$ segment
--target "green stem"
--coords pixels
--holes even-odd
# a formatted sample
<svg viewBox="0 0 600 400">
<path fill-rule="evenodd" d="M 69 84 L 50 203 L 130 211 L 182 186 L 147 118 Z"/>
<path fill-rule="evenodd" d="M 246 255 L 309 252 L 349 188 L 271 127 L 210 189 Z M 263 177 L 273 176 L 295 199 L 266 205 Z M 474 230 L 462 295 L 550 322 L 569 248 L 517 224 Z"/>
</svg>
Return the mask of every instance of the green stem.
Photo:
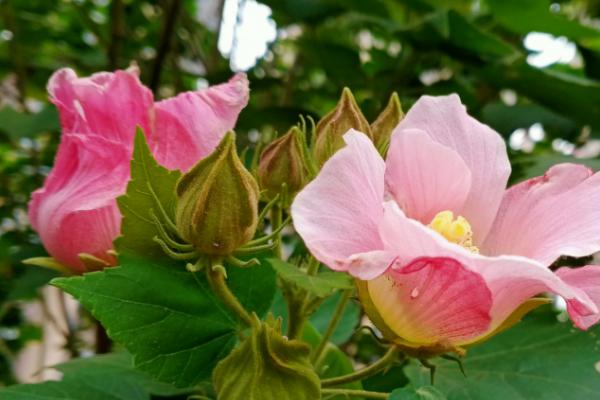
<svg viewBox="0 0 600 400">
<path fill-rule="evenodd" d="M 320 262 L 314 257 L 311 256 L 309 262 L 307 270 L 307 274 L 310 276 L 316 275 L 320 266 Z"/>
<path fill-rule="evenodd" d="M 242 305 L 236 297 L 230 290 L 226 283 L 223 273 L 219 270 L 215 270 L 211 267 L 206 268 L 207 274 L 207 279 L 213 291 L 217 296 L 242 322 L 248 326 L 252 326 L 253 320 L 251 316 L 248 312 Z"/>
<path fill-rule="evenodd" d="M 389 393 L 369 391 L 363 390 L 341 389 L 322 389 L 321 392 L 323 396 L 328 395 L 337 395 L 344 396 L 347 398 L 352 396 L 355 397 L 371 399 L 389 399 Z"/>
<path fill-rule="evenodd" d="M 354 290 L 345 290 L 342 294 L 337 306 L 319 345 L 312 355 L 311 359 L 313 363 L 317 363 L 322 355 L 325 349 L 327 344 L 332 336 L 340 321 L 347 304 Z"/>
<path fill-rule="evenodd" d="M 296 294 L 291 287 L 284 287 L 284 294 L 286 298 L 288 307 L 288 322 L 287 337 L 290 339 L 295 339 L 299 337 L 303 330 L 305 320 L 304 303 L 304 295 L 300 299 L 297 292 Z"/>
<path fill-rule="evenodd" d="M 288 307 L 288 329 L 287 336 L 291 339 L 297 338 L 302 333 L 308 313 L 312 308 L 312 304 L 309 300 L 309 292 L 303 291 L 295 292 L 293 288 L 284 286 L 284 295 L 287 301 Z M 307 270 L 307 275 L 315 275 L 317 272 L 320 265 L 319 261 L 312 257 L 311 256 Z"/>
<path fill-rule="evenodd" d="M 399 350 L 397 346 L 391 346 L 385 354 L 379 360 L 365 368 L 350 374 L 328 379 L 323 380 L 321 384 L 324 387 L 334 386 L 364 379 L 368 377 L 372 376 L 386 368 L 396 360 Z"/>
<path fill-rule="evenodd" d="M 273 204 L 271 211 L 271 226 L 274 233 L 282 224 L 282 210 L 279 204 Z M 281 236 L 279 232 L 278 232 L 273 239 L 274 245 L 273 251 L 276 258 L 281 258 L 282 253 L 281 250 Z"/>
</svg>

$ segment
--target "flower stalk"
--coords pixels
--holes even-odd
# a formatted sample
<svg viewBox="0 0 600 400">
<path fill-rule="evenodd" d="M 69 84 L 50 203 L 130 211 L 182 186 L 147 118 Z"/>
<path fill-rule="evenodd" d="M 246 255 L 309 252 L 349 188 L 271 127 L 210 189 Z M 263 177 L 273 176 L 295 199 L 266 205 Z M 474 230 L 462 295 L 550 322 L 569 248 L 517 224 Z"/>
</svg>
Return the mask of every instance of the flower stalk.
<svg viewBox="0 0 600 400">
<path fill-rule="evenodd" d="M 376 362 L 358 371 L 345 375 L 333 378 L 322 380 L 322 387 L 335 386 L 361 380 L 374 375 L 383 370 L 384 370 L 394 363 L 397 359 L 400 351 L 398 347 L 393 344 L 384 355 Z"/>
<path fill-rule="evenodd" d="M 354 397 L 372 399 L 389 399 L 389 393 L 370 391 L 364 390 L 342 389 L 333 389 L 325 388 L 320 391 L 324 397 L 327 396 L 345 396 L 345 398 L 349 398 Z"/>
<path fill-rule="evenodd" d="M 253 323 L 253 319 L 246 309 L 242 305 L 236 297 L 230 290 L 225 280 L 225 276 L 222 270 L 218 268 L 211 267 L 206 269 L 206 276 L 213 292 L 222 302 L 226 306 L 247 326 L 251 327 Z"/>
<path fill-rule="evenodd" d="M 318 346 L 314 352 L 311 356 L 311 361 L 316 365 L 320 360 L 322 356 L 327 344 L 332 336 L 340 321 L 343 315 L 343 313 L 354 290 L 345 290 L 342 295 L 337 305 L 333 315 L 323 336 Z"/>
</svg>

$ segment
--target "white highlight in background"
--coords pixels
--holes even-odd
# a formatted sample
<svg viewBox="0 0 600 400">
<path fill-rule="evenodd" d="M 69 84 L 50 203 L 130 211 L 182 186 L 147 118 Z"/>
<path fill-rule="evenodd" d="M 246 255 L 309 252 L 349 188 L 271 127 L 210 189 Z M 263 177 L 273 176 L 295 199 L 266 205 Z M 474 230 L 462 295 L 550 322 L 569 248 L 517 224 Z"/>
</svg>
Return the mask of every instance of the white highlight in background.
<svg viewBox="0 0 600 400">
<path fill-rule="evenodd" d="M 547 33 L 535 32 L 531 32 L 524 38 L 524 46 L 529 50 L 536 52 L 527 56 L 527 61 L 530 65 L 541 68 L 557 63 L 562 63 L 567 64 L 571 63 L 575 60 L 577 53 L 575 44 L 564 37 L 556 37 Z"/>
<path fill-rule="evenodd" d="M 267 52 L 268 44 L 276 39 L 277 34 L 275 22 L 271 19 L 271 9 L 267 6 L 252 0 L 241 1 L 235 0 L 226 0 L 224 7 L 218 46 L 221 53 L 230 56 L 231 67 L 235 71 L 245 71 L 254 66 L 259 58 Z M 239 12 L 239 21 L 235 20 L 238 16 L 238 8 L 241 4 Z"/>
</svg>

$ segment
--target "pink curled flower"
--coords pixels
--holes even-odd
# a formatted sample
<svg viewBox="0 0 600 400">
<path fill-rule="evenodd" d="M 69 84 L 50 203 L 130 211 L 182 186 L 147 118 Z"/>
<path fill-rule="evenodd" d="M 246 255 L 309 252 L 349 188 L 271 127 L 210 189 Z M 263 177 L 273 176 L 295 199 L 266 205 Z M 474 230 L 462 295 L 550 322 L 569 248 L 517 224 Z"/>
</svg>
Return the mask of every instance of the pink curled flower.
<svg viewBox="0 0 600 400">
<path fill-rule="evenodd" d="M 410 348 L 427 348 L 439 351 L 456 350 L 465 345 L 481 340 L 513 323 L 532 307 L 528 300 L 544 292 L 556 293 L 567 301 L 569 315 L 577 327 L 586 329 L 600 320 L 600 266 L 560 269 L 554 273 L 548 267 L 561 255 L 580 257 L 600 251 L 600 173 L 594 174 L 586 167 L 572 164 L 555 165 L 544 175 L 505 189 L 510 169 L 504 142 L 497 133 L 468 115 L 457 95 L 441 97 L 422 96 L 395 130 L 386 160 L 382 159 L 366 135 L 352 130 L 345 135 L 346 147 L 337 152 L 324 166 L 317 178 L 298 194 L 292 208 L 295 227 L 314 256 L 334 270 L 344 271 L 366 282 L 359 281 L 360 293 L 368 313 L 399 343 Z"/>
<path fill-rule="evenodd" d="M 120 70 L 113 73 L 104 72 L 80 79 L 72 69 L 61 69 L 53 74 L 48 84 L 50 99 L 59 109 L 62 128 L 61 141 L 53 168 L 42 187 L 33 193 L 29 208 L 29 216 L 33 227 L 39 234 L 46 249 L 54 259 L 77 272 L 84 272 L 85 267 L 79 257 L 80 253 L 86 253 L 112 264 L 116 261 L 110 254 L 113 240 L 119 233 L 121 217 L 115 199 L 124 193 L 130 174 L 130 161 L 133 149 L 133 139 L 137 125 L 143 129 L 154 156 L 160 164 L 170 169 L 186 170 L 213 150 L 227 131 L 233 128 L 240 112 L 248 102 L 248 82 L 245 74 L 237 74 L 229 82 L 200 91 L 186 92 L 170 99 L 154 102 L 152 92 L 139 81 L 137 69 Z"/>
</svg>

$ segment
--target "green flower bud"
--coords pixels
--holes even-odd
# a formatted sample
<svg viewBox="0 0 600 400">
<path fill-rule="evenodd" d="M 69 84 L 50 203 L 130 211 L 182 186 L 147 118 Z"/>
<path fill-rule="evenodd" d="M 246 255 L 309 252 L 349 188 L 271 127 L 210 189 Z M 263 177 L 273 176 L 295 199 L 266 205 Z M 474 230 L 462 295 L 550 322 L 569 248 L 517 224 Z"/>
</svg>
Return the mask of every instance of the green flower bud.
<svg viewBox="0 0 600 400">
<path fill-rule="evenodd" d="M 269 144 L 263 151 L 260 157 L 258 168 L 258 176 L 261 188 L 264 192 L 267 199 L 271 200 L 278 194 L 282 194 L 283 185 L 285 185 L 286 198 L 284 202 L 286 207 L 292 200 L 294 196 L 310 181 L 311 172 L 311 164 L 307 157 L 306 142 L 305 135 L 298 127 L 294 126 L 284 135 Z"/>
<path fill-rule="evenodd" d="M 176 186 L 176 192 L 178 199 L 176 210 L 176 226 L 181 237 L 194 245 L 199 252 L 211 256 L 223 256 L 228 255 L 253 238 L 258 222 L 258 201 L 259 191 L 258 186 L 251 173 L 247 171 L 236 152 L 234 132 L 229 132 L 223 138 L 221 142 L 212 154 L 202 160 L 180 178 Z"/>
<path fill-rule="evenodd" d="M 280 320 L 275 320 L 271 317 L 261 323 L 254 314 L 255 322 L 254 327 L 248 336 L 227 357 L 220 361 L 213 372 L 213 384 L 218 400 L 262 400 L 267 399 L 290 400 L 313 400 L 321 398 L 320 381 L 309 359 L 310 349 L 308 345 L 298 340 L 289 340 L 281 335 Z"/>
<path fill-rule="evenodd" d="M 395 91 L 391 96 L 386 107 L 381 112 L 375 121 L 371 125 L 371 129 L 373 136 L 373 140 L 376 147 L 383 155 L 389 146 L 390 137 L 394 129 L 402 119 L 404 115 L 398 95 Z"/>
<path fill-rule="evenodd" d="M 316 160 L 319 165 L 323 165 L 336 151 L 344 146 L 343 135 L 350 129 L 355 129 L 372 137 L 370 126 L 356 102 L 352 93 L 348 88 L 344 88 L 341 98 L 335 108 L 321 119 L 317 124 L 316 129 L 316 139 L 314 151 Z"/>
</svg>

